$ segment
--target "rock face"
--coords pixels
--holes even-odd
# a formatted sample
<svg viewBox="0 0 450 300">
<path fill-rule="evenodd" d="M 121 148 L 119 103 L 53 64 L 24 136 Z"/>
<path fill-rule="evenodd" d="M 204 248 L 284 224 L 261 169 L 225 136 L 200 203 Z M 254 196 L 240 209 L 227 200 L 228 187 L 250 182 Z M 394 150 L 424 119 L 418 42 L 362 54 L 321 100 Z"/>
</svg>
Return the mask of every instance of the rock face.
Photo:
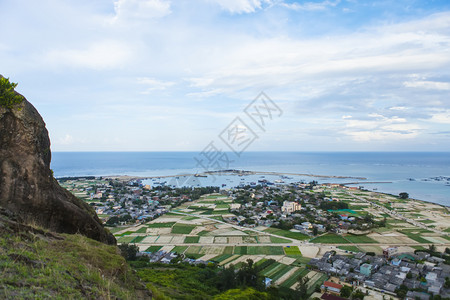
<svg viewBox="0 0 450 300">
<path fill-rule="evenodd" d="M 57 232 L 68 233 L 79 233 L 96 240 L 109 244 L 116 244 L 115 238 L 104 229 L 94 210 L 88 205 L 60 186 L 53 176 L 50 166 L 51 157 L 49 136 L 43 120 L 37 111 L 25 98 L 23 103 L 12 109 L 0 108 L 0 206 L 10 210 L 26 221 L 49 229 Z"/>
</svg>

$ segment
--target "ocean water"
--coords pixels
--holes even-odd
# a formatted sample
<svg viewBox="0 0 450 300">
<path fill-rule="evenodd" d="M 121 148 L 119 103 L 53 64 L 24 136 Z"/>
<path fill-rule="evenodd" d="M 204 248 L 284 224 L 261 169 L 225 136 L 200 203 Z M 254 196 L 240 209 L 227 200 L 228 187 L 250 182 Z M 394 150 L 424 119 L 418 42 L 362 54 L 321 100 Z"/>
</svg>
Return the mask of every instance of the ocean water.
<svg viewBox="0 0 450 300">
<path fill-rule="evenodd" d="M 344 183 L 360 181 L 356 186 L 363 186 L 368 189 L 394 194 L 406 192 L 413 198 L 450 206 L 450 153 L 436 152 L 282 152 L 244 152 L 239 158 L 235 153 L 226 153 L 227 159 L 221 159 L 221 169 L 239 169 L 253 171 L 265 171 L 310 174 L 312 176 L 294 176 L 290 179 L 284 179 L 285 182 L 300 181 L 311 181 Z M 103 176 L 107 175 L 156 176 L 199 173 L 206 170 L 194 159 L 207 159 L 198 152 L 53 152 L 51 167 L 56 177 L 75 176 Z M 257 181 L 262 176 L 245 176 L 241 178 L 234 176 L 210 176 L 206 178 L 198 178 L 198 185 L 220 185 L 225 184 L 229 186 Z M 314 177 L 314 175 L 365 177 L 367 180 L 327 178 Z M 265 179 L 273 181 L 281 177 L 268 175 Z M 374 181 L 387 183 L 365 183 Z"/>
</svg>

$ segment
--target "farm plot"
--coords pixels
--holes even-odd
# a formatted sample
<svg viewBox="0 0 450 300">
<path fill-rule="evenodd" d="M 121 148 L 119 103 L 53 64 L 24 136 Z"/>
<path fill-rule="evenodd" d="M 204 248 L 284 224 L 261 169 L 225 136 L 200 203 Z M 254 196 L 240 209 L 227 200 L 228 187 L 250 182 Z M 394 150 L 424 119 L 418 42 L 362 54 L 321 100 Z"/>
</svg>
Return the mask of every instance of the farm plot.
<svg viewBox="0 0 450 300">
<path fill-rule="evenodd" d="M 262 236 L 258 236 L 258 239 L 259 243 L 264 243 L 262 244 L 268 243 L 272 243 L 270 242 L 274 243 L 275 242 L 271 241 L 271 236 L 263 235 Z"/>
<path fill-rule="evenodd" d="M 286 281 L 288 279 L 299 270 L 299 267 L 289 266 L 291 267 L 289 271 L 285 272 L 282 276 L 276 279 L 275 284 L 275 285 L 279 285 Z M 272 279 L 275 280 L 275 278 Z"/>
<path fill-rule="evenodd" d="M 338 248 L 342 250 L 353 252 L 358 252 L 361 250 L 358 247 L 354 246 L 339 246 Z"/>
<path fill-rule="evenodd" d="M 226 259 L 225 259 L 218 264 L 221 266 L 227 264 L 231 262 L 241 256 L 239 255 L 234 255 L 230 257 Z"/>
<path fill-rule="evenodd" d="M 149 247 L 144 251 L 154 253 L 159 251 L 163 246 L 151 246 Z"/>
<path fill-rule="evenodd" d="M 229 244 L 242 244 L 242 237 L 238 236 L 231 236 L 227 238 L 229 239 L 228 240 Z"/>
<path fill-rule="evenodd" d="M 199 254 L 202 248 L 201 246 L 191 246 L 184 252 L 187 254 Z"/>
<path fill-rule="evenodd" d="M 346 235 L 345 238 L 346 239 L 352 243 L 357 243 L 355 244 L 362 243 L 378 243 L 378 242 L 367 236 L 363 235 Z"/>
<path fill-rule="evenodd" d="M 160 223 L 162 222 L 149 223 L 145 225 L 149 228 L 170 228 L 177 222 L 173 222 L 173 220 L 172 220 L 169 222 Z"/>
<path fill-rule="evenodd" d="M 341 236 L 335 234 L 331 234 L 327 233 L 327 234 L 320 236 L 311 240 L 312 243 L 316 243 L 333 244 L 342 244 L 349 243 L 348 241 Z"/>
<path fill-rule="evenodd" d="M 416 242 L 405 235 L 397 232 L 386 232 L 382 234 L 376 233 L 372 233 L 368 235 L 371 238 L 375 240 L 379 243 L 386 244 L 388 244 L 393 243 L 391 244 L 400 243 L 414 243 Z"/>
<path fill-rule="evenodd" d="M 256 239 L 254 238 L 256 237 L 250 236 L 244 236 L 242 239 L 244 244 L 245 243 L 257 243 Z"/>
<path fill-rule="evenodd" d="M 299 246 L 286 246 L 288 247 L 284 247 L 284 251 L 286 255 L 299 256 L 301 256 L 302 255 L 298 247 Z"/>
<path fill-rule="evenodd" d="M 135 238 L 135 236 L 124 236 L 120 237 L 117 241 L 119 243 L 131 243 Z"/>
<path fill-rule="evenodd" d="M 220 263 L 225 260 L 233 256 L 232 254 L 224 254 L 217 256 L 213 258 L 210 259 L 215 262 Z"/>
<path fill-rule="evenodd" d="M 135 236 L 135 238 L 129 243 L 139 243 L 143 240 L 144 240 L 146 236 Z"/>
<path fill-rule="evenodd" d="M 199 253 L 201 254 L 205 254 L 212 255 L 216 256 L 223 253 L 225 247 L 211 246 L 203 246 Z"/>
<path fill-rule="evenodd" d="M 147 233 L 153 235 L 161 235 L 170 234 L 172 229 L 170 228 L 149 228 L 148 230 L 147 228 Z"/>
<path fill-rule="evenodd" d="M 314 279 L 314 281 L 311 279 L 308 286 L 309 286 L 308 290 L 308 294 L 312 294 L 318 285 L 320 287 L 323 283 L 325 281 L 329 278 L 328 277 L 326 274 L 318 273 L 318 274 L 322 275 L 318 278 Z"/>
<path fill-rule="evenodd" d="M 220 244 L 224 244 L 228 243 L 228 238 L 226 237 L 216 236 L 214 239 L 214 243 Z"/>
<path fill-rule="evenodd" d="M 177 223 L 172 227 L 172 231 L 170 231 L 174 234 L 190 234 L 192 230 L 197 226 L 195 225 L 181 224 Z"/>
<path fill-rule="evenodd" d="M 157 239 L 157 243 L 164 244 L 169 244 L 171 242 L 172 238 L 172 236 L 159 236 L 158 241 Z"/>
<path fill-rule="evenodd" d="M 247 249 L 247 254 L 254 255 L 284 255 L 284 252 L 282 247 L 280 246 L 248 246 Z"/>
<path fill-rule="evenodd" d="M 189 246 L 176 246 L 170 251 L 180 254 L 184 253 Z"/>
<path fill-rule="evenodd" d="M 301 268 L 299 268 L 283 282 L 281 284 L 282 287 L 286 287 L 289 288 L 295 284 L 296 284 L 300 277 L 302 277 L 308 273 L 309 272 L 307 269 Z"/>
<path fill-rule="evenodd" d="M 167 252 L 171 252 L 174 247 L 175 246 L 167 245 L 165 246 L 163 246 L 160 250 L 169 253 Z"/>
<path fill-rule="evenodd" d="M 172 240 L 171 241 L 172 244 L 181 244 L 185 242 L 185 237 L 183 236 L 173 236 Z"/>
<path fill-rule="evenodd" d="M 213 244 L 214 242 L 214 236 L 200 236 L 199 243 L 204 244 Z"/>
<path fill-rule="evenodd" d="M 200 238 L 199 236 L 186 236 L 184 240 L 184 243 L 198 243 Z"/>
<path fill-rule="evenodd" d="M 291 272 L 296 267 L 287 265 L 283 265 L 285 266 L 270 277 L 273 281 L 274 282 L 276 283 L 280 278 L 285 277 L 285 275 Z"/>
<path fill-rule="evenodd" d="M 435 236 L 431 237 L 433 236 L 424 236 L 423 238 L 427 239 L 428 240 L 433 243 L 440 244 L 444 244 L 449 242 L 445 239 L 441 237 Z"/>
<path fill-rule="evenodd" d="M 151 244 L 156 242 L 159 238 L 159 236 L 147 236 L 142 242 L 141 240 L 141 244 Z"/>
<path fill-rule="evenodd" d="M 288 265 L 290 265 L 296 262 L 297 260 L 297 258 L 285 256 L 284 256 L 278 261 L 281 263 Z"/>
<path fill-rule="evenodd" d="M 308 236 L 299 232 L 297 232 L 285 230 L 274 228 L 268 228 L 264 230 L 266 232 L 285 237 L 300 240 L 304 240 L 309 238 Z"/>
</svg>

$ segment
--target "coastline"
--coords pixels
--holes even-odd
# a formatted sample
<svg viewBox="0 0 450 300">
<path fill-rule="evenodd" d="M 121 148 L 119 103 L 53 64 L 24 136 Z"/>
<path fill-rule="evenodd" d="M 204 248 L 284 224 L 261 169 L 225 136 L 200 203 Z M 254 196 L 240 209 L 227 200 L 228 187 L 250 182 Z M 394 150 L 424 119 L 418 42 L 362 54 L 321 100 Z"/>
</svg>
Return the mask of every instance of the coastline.
<svg viewBox="0 0 450 300">
<path fill-rule="evenodd" d="M 364 177 L 344 176 L 334 175 L 324 175 L 308 174 L 284 172 L 256 171 L 238 170 L 228 170 L 224 171 L 218 171 L 198 173 L 190 173 L 170 175 L 150 176 L 113 175 L 99 176 L 83 176 L 65 177 L 57 178 L 58 180 L 63 179 L 89 178 L 92 177 L 101 177 L 105 179 L 118 180 L 122 181 L 145 180 L 186 177 L 206 177 L 209 175 L 217 174 L 224 175 L 224 174 L 245 177 L 243 176 L 255 175 L 257 176 L 262 175 L 285 176 L 305 176 L 319 178 L 342 179 L 367 179 Z M 356 181 L 358 182 L 336 183 L 321 183 L 324 184 L 332 185 L 336 184 L 342 187 L 347 187 L 348 185 L 371 184 L 388 184 L 393 182 L 387 181 Z M 432 204 L 437 205 L 449 210 L 450 205 L 409 197 L 408 200 L 416 201 L 425 204 Z M 363 188 L 362 190 L 378 194 L 389 195 L 387 196 L 397 197 L 399 196 L 388 192 L 378 191 L 373 191 Z M 222 185 L 218 183 L 217 186 Z"/>
</svg>

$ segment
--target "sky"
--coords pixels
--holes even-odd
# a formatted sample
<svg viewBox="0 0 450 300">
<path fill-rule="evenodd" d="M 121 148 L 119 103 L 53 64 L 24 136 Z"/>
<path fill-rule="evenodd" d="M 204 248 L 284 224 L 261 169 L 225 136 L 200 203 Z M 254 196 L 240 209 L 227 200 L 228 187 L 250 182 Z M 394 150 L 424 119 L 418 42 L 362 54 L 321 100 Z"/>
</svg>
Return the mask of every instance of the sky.
<svg viewBox="0 0 450 300">
<path fill-rule="evenodd" d="M 41 113 L 49 131 L 53 151 L 203 151 L 212 143 L 217 149 L 251 151 L 450 151 L 450 1 L 380 0 L 369 1 L 355 0 L 109 0 L 0 0 L 0 24 L 2 31 L 0 42 L 0 74 L 19 84 L 17 88 Z M 244 138 L 232 139 L 235 128 Z"/>
</svg>

